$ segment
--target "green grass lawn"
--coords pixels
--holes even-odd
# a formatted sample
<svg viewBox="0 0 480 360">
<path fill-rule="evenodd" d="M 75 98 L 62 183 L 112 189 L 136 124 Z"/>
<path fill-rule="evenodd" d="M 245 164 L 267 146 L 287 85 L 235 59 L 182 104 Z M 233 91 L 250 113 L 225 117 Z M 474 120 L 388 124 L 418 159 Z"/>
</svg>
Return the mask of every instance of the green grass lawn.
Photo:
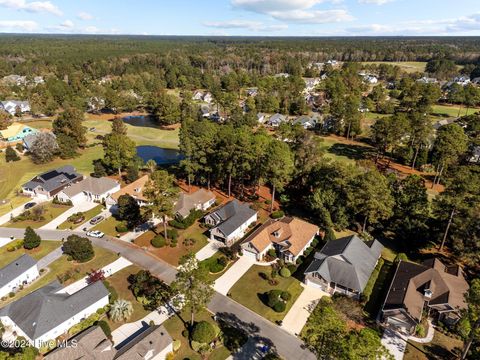
<svg viewBox="0 0 480 360">
<path fill-rule="evenodd" d="M 121 222 L 117 220 L 112 216 L 111 216 L 101 222 L 92 229 L 93 230 L 97 230 L 102 232 L 108 235 L 116 237 L 119 233 L 118 233 L 115 228 L 118 224 L 122 223 Z"/>
<path fill-rule="evenodd" d="M 270 274 L 272 267 L 255 265 L 250 268 L 230 290 L 231 298 L 260 315 L 273 322 L 283 319 L 291 307 L 303 290 L 298 280 L 293 277 L 284 278 L 279 275 L 277 277 L 279 284 L 275 286 L 271 286 L 268 282 L 261 277 L 260 273 L 265 273 Z M 283 291 L 287 291 L 291 293 L 292 297 L 287 303 L 286 309 L 283 313 L 278 313 L 263 303 L 261 299 L 263 294 L 274 289 L 279 289 Z"/>
<path fill-rule="evenodd" d="M 399 62 L 379 61 L 371 61 L 367 62 L 362 62 L 362 64 L 377 64 L 375 65 L 385 64 L 394 66 L 398 66 L 404 71 L 409 73 L 418 72 L 424 72 L 427 63 L 425 62 Z"/>
<path fill-rule="evenodd" d="M 130 274 L 135 274 L 142 269 L 134 265 L 130 265 L 114 274 L 105 280 L 114 288 L 117 293 L 119 299 L 124 299 L 131 302 L 133 307 L 133 312 L 131 316 L 127 322 L 133 322 L 141 319 L 151 312 L 144 309 L 142 304 L 137 301 L 129 288 L 129 284 L 127 279 Z M 109 319 L 108 320 L 111 329 L 113 330 L 119 327 L 125 323 L 121 322 L 114 322 Z"/>
<path fill-rule="evenodd" d="M 3 203 L 0 204 L 0 216 L 5 214 L 18 207 L 30 201 L 31 199 L 30 197 L 22 196 L 13 196 Z"/>
<path fill-rule="evenodd" d="M 66 211 L 71 208 L 71 206 L 56 204 L 51 203 L 53 202 L 46 202 L 48 203 L 43 203 L 36 206 L 43 206 L 45 210 L 44 217 L 46 219 L 39 221 L 28 220 L 18 221 L 14 222 L 14 221 L 8 222 L 5 226 L 9 227 L 18 228 L 25 228 L 29 226 L 33 228 L 39 228 L 48 223 Z"/>
<path fill-rule="evenodd" d="M 208 358 L 210 360 L 224 360 L 230 356 L 230 351 L 223 346 L 218 347 L 206 357 L 203 357 L 198 353 L 191 349 L 188 339 L 183 336 L 182 333 L 186 328 L 184 322 L 188 322 L 190 318 L 190 315 L 188 311 L 182 311 L 181 316 L 175 315 L 163 323 L 163 324 L 170 335 L 174 340 L 181 340 L 181 347 L 175 354 L 175 359 L 182 359 L 199 360 Z M 212 314 L 205 310 L 202 310 L 195 315 L 195 321 L 207 321 L 214 324 Z"/>
<path fill-rule="evenodd" d="M 36 248 L 31 250 L 27 250 L 22 247 L 19 249 L 12 251 L 7 251 L 7 248 L 18 240 L 14 240 L 13 242 L 4 246 L 0 248 L 0 268 L 5 266 L 21 256 L 27 254 L 37 260 L 43 257 L 57 248 L 61 246 L 61 242 L 57 241 L 51 241 L 45 240 L 41 241 L 40 246 Z"/>
<path fill-rule="evenodd" d="M 225 268 L 221 271 L 217 273 L 210 273 L 208 274 L 208 278 L 213 281 L 214 281 L 224 274 L 234 263 L 236 261 L 230 261 Z M 207 264 L 211 262 L 216 262 L 218 258 L 223 257 L 225 256 L 219 251 L 216 252 L 216 253 L 209 258 L 204 260 L 199 263 L 202 264 Z"/>
<path fill-rule="evenodd" d="M 480 110 L 480 109 L 476 108 L 471 108 L 467 110 L 467 106 L 453 105 L 432 105 L 432 113 L 435 118 L 435 121 L 441 120 L 441 118 L 446 117 L 454 117 L 468 115 Z"/>
<path fill-rule="evenodd" d="M 321 137 L 323 143 L 322 147 L 325 152 L 325 156 L 334 160 L 348 164 L 354 164 L 356 160 L 364 159 L 372 149 L 369 147 L 355 144 L 340 142 L 336 138 L 330 137 Z"/>
<path fill-rule="evenodd" d="M 456 348 L 462 348 L 463 344 L 462 340 L 455 339 L 448 336 L 437 331 L 435 331 L 434 337 L 431 343 L 423 344 L 408 341 L 404 357 L 405 360 L 419 360 L 442 359 L 456 359 L 459 355 L 459 351 L 451 352 Z"/>
<path fill-rule="evenodd" d="M 84 221 L 77 224 L 73 224 L 73 223 L 68 221 L 68 220 L 58 226 L 58 228 L 62 230 L 67 229 L 74 229 L 82 225 L 97 215 L 101 213 L 103 209 L 103 205 L 99 205 L 89 210 L 84 213 L 85 218 Z"/>
</svg>

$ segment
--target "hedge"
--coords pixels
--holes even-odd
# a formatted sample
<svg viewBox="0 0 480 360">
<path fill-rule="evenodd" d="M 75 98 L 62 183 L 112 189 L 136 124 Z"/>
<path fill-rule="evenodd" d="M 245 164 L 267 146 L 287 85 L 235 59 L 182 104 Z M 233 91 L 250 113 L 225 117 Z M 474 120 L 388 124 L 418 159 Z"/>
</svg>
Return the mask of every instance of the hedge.
<svg viewBox="0 0 480 360">
<path fill-rule="evenodd" d="M 178 238 L 178 230 L 176 229 L 167 229 L 167 236 L 171 241 L 176 242 Z"/>
<path fill-rule="evenodd" d="M 373 288 L 380 273 L 381 268 L 384 264 L 384 262 L 383 258 L 380 258 L 367 283 L 362 294 L 362 300 L 364 303 L 368 302 L 372 293 L 373 289 Z"/>
<path fill-rule="evenodd" d="M 156 248 L 161 248 L 165 246 L 166 245 L 166 241 L 164 237 L 161 235 L 156 235 L 151 241 L 151 245 L 155 247 Z"/>
<path fill-rule="evenodd" d="M 122 233 L 124 233 L 128 232 L 128 229 L 127 225 L 123 223 L 118 223 L 120 224 L 117 224 L 115 228 L 117 232 Z"/>
<path fill-rule="evenodd" d="M 272 219 L 276 219 L 283 218 L 285 214 L 284 213 L 282 210 L 278 210 L 273 212 L 272 211 L 271 217 Z"/>
<path fill-rule="evenodd" d="M 286 304 L 282 301 L 278 301 L 273 307 L 273 309 L 274 311 L 279 313 L 284 312 L 286 308 Z"/>
</svg>

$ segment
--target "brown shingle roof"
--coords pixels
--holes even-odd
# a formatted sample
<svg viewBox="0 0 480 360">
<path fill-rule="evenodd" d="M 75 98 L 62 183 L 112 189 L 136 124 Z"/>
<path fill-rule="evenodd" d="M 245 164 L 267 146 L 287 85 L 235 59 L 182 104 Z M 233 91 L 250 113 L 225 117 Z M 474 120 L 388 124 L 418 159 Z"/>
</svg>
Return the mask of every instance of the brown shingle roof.
<svg viewBox="0 0 480 360">
<path fill-rule="evenodd" d="M 116 202 L 120 196 L 128 194 L 134 198 L 143 201 L 148 201 L 144 198 L 143 193 L 145 186 L 149 179 L 149 175 L 144 175 L 135 181 L 129 184 L 122 188 L 111 196 Z"/>
</svg>

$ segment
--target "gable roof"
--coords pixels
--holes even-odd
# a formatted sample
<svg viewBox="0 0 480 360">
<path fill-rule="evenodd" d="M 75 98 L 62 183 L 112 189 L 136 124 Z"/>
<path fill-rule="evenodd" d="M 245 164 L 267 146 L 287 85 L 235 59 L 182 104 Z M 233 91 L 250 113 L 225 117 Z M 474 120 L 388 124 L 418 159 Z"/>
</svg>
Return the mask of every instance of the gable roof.
<svg viewBox="0 0 480 360">
<path fill-rule="evenodd" d="M 72 197 L 84 191 L 89 192 L 96 195 L 100 195 L 105 193 L 113 189 L 118 186 L 118 182 L 112 179 L 104 177 L 98 178 L 88 177 L 62 190 L 67 196 Z"/>
<path fill-rule="evenodd" d="M 383 246 L 376 240 L 366 243 L 355 234 L 350 236 L 327 242 L 321 250 L 315 254 L 315 258 L 305 271 L 305 274 L 316 272 L 324 279 L 329 282 L 333 282 L 345 287 L 359 292 L 363 291 L 367 283 L 381 253 Z"/>
<path fill-rule="evenodd" d="M 405 308 L 410 315 L 415 319 L 420 319 L 423 311 L 425 290 L 428 289 L 433 293 L 428 303 L 431 305 L 448 304 L 455 309 L 465 309 L 467 306 L 464 297 L 469 288 L 468 284 L 464 278 L 461 268 L 457 266 L 447 267 L 439 259 L 431 259 L 420 264 L 404 261 L 400 261 L 393 279 L 383 307 L 384 310 L 388 310 L 400 308 Z"/>
<path fill-rule="evenodd" d="M 182 192 L 179 196 L 179 198 L 174 207 L 174 211 L 183 217 L 189 216 L 190 211 L 194 209 L 198 206 L 200 206 L 210 201 L 215 199 L 215 195 L 210 191 L 206 190 L 202 188 L 203 189 L 199 189 L 193 193 L 189 194 Z"/>
<path fill-rule="evenodd" d="M 147 200 L 143 195 L 144 188 L 149 179 L 149 175 L 144 175 L 135 181 L 129 184 L 110 196 L 116 201 L 118 201 L 118 198 L 123 195 L 129 195 L 136 199 L 143 201 Z"/>
<path fill-rule="evenodd" d="M 27 254 L 24 254 L 0 269 L 0 288 L 4 286 L 21 275 L 29 269 L 37 264 L 37 261 Z"/>
<path fill-rule="evenodd" d="M 318 233 L 319 229 L 316 225 L 311 224 L 298 218 L 290 217 L 284 217 L 283 219 L 277 220 L 270 219 L 262 225 L 246 238 L 243 244 L 249 243 L 260 253 L 273 243 L 281 245 L 285 251 L 288 251 L 295 256 L 299 255 L 311 239 Z"/>
<path fill-rule="evenodd" d="M 52 170 L 50 170 L 39 175 L 38 175 L 28 182 L 21 186 L 27 188 L 37 188 L 35 187 L 40 186 L 47 191 L 51 191 L 63 186 L 67 185 L 73 181 L 74 181 L 84 177 L 75 171 L 74 167 L 70 165 L 65 165 L 65 166 Z"/>
<path fill-rule="evenodd" d="M 70 295 L 64 292 L 59 292 L 62 288 L 61 284 L 56 280 L 39 289 L 0 309 L 0 316 L 8 316 L 30 339 L 35 340 L 101 299 L 109 295 L 109 292 L 101 281 L 93 283 Z"/>
<path fill-rule="evenodd" d="M 227 237 L 231 234 L 238 228 L 258 212 L 252 209 L 248 203 L 241 203 L 235 199 L 225 204 L 207 216 L 210 216 L 221 223 L 215 227 L 222 232 Z"/>
</svg>

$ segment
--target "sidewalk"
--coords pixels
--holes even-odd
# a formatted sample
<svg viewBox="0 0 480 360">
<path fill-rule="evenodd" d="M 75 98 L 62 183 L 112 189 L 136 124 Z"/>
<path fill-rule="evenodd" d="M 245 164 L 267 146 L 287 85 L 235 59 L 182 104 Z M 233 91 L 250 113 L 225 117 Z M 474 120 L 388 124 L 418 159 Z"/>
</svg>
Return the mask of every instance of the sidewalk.
<svg viewBox="0 0 480 360">
<path fill-rule="evenodd" d="M 246 256 L 241 256 L 224 274 L 215 281 L 214 285 L 214 289 L 218 292 L 223 295 L 227 295 L 228 292 L 239 279 L 249 270 L 251 266 L 255 264 L 255 260 L 250 258 Z M 251 285 L 254 286 L 254 284 Z"/>
<path fill-rule="evenodd" d="M 40 228 L 43 229 L 49 229 L 53 230 L 57 228 L 58 226 L 64 222 L 72 215 L 79 212 L 85 212 L 93 208 L 99 204 L 97 204 L 92 202 L 88 202 L 86 201 L 74 206 L 61 214 L 50 222 Z"/>
<path fill-rule="evenodd" d="M 222 242 L 214 240 L 208 240 L 208 244 L 198 251 L 195 255 L 198 261 L 201 261 L 209 258 L 215 254 L 219 249 L 220 247 L 224 247 L 225 246 Z"/>
</svg>

